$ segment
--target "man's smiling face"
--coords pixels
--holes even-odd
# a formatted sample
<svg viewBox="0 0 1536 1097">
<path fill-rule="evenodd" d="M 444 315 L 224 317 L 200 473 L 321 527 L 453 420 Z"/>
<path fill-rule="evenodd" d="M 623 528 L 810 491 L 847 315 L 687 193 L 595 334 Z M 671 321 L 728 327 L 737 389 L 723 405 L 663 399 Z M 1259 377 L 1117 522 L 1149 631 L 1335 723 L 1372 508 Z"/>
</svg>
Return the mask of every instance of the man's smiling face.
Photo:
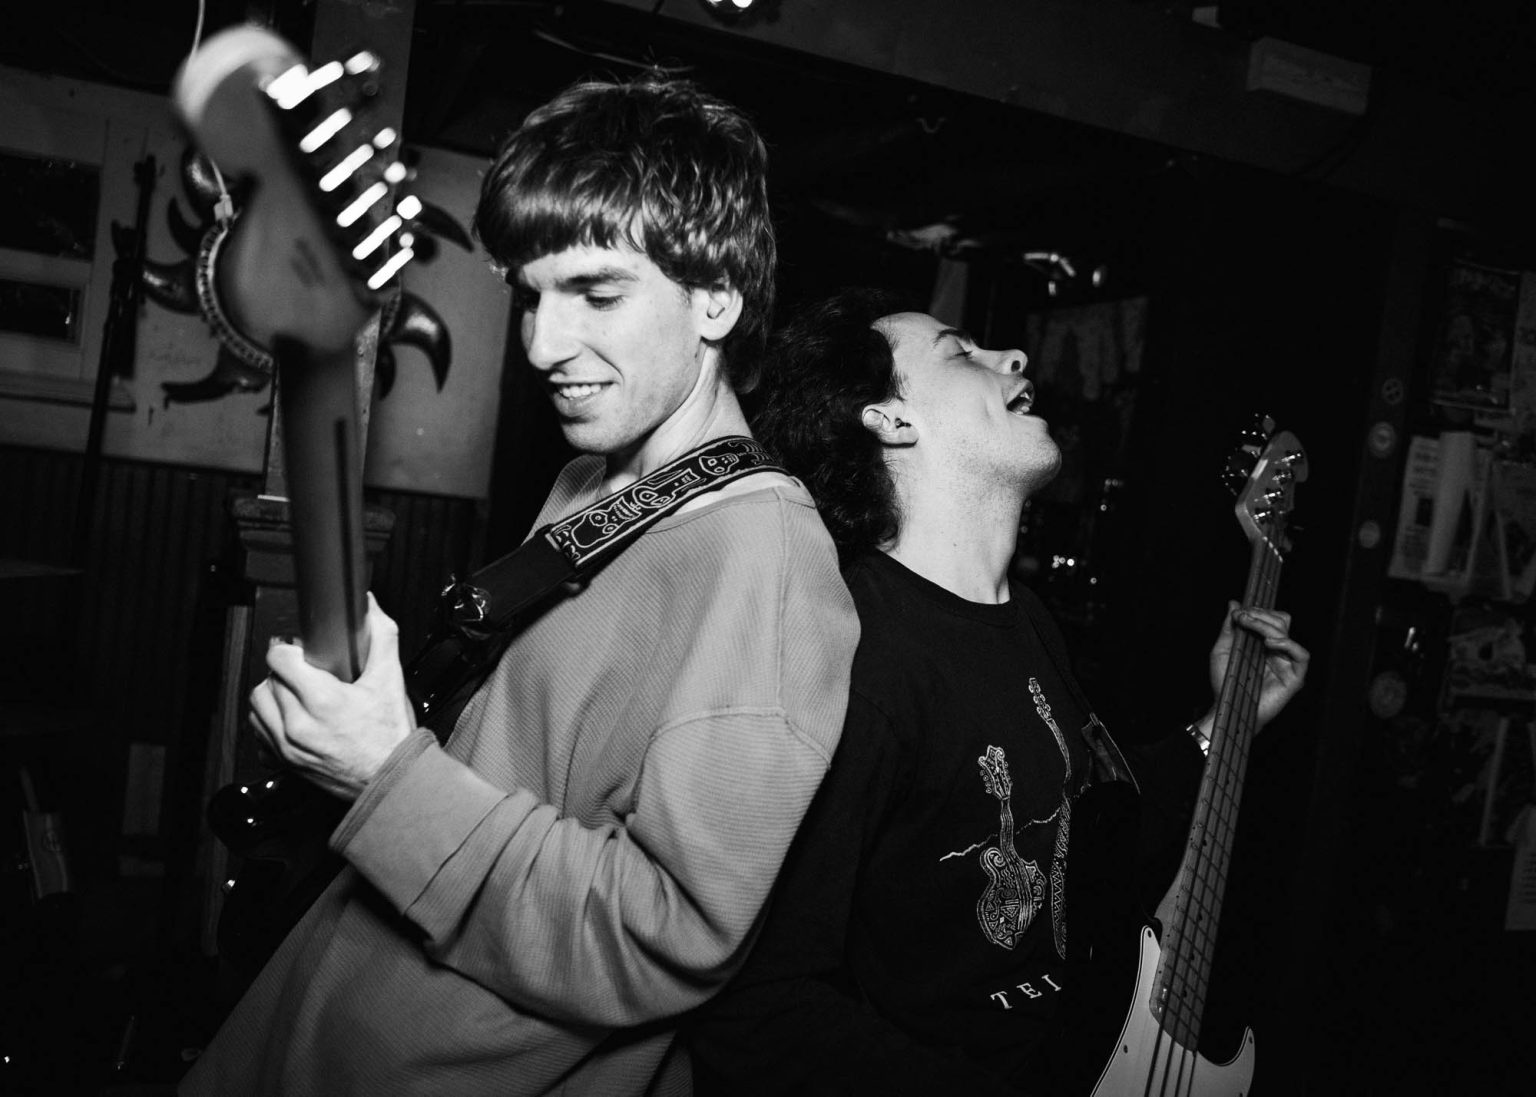
<svg viewBox="0 0 1536 1097">
<path fill-rule="evenodd" d="M 532 260 L 514 273 L 514 302 L 519 312 L 522 343 L 530 363 L 542 375 L 568 443 L 583 452 L 624 460 L 638 452 L 657 430 L 678 414 L 702 386 L 714 384 L 713 369 L 705 369 L 708 292 L 684 287 L 669 279 L 650 258 L 632 249 L 577 246 Z"/>
</svg>

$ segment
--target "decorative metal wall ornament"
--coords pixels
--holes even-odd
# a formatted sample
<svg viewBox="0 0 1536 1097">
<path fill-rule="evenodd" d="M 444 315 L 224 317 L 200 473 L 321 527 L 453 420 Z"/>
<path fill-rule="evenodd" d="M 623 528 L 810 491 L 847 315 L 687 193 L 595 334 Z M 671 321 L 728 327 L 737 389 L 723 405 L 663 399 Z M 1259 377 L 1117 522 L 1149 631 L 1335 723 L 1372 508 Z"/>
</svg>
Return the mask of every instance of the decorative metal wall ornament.
<svg viewBox="0 0 1536 1097">
<path fill-rule="evenodd" d="M 166 404 L 210 401 L 234 392 L 256 392 L 268 387 L 272 374 L 272 357 L 267 350 L 245 337 L 221 307 L 214 285 L 220 247 L 239 217 L 239 194 L 228 217 L 218 214 L 222 188 L 209 160 L 190 145 L 181 157 L 181 182 L 194 216 L 187 216 L 174 196 L 167 204 L 167 226 L 173 241 L 187 257 L 170 263 L 145 259 L 142 280 L 148 298 L 175 312 L 201 314 L 220 344 L 213 371 L 197 381 L 162 383 Z M 380 338 L 375 359 L 375 388 L 380 399 L 389 395 L 397 372 L 393 345 L 414 346 L 426 356 L 438 391 L 445 385 L 452 357 L 451 335 L 438 313 L 420 297 L 403 290 L 386 299 L 380 319 Z M 432 235 L 418 235 L 415 247 L 418 262 L 429 262 L 436 256 L 438 238 L 446 239 L 469 252 L 473 248 L 467 232 L 449 213 L 425 202 L 416 223 Z"/>
</svg>

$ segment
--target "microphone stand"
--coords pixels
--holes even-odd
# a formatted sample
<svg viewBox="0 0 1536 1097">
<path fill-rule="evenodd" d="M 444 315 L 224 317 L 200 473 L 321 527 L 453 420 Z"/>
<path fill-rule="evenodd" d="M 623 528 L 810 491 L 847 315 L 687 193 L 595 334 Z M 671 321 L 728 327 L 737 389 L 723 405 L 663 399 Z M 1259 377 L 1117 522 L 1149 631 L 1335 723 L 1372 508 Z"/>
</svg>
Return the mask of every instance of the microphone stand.
<svg viewBox="0 0 1536 1097">
<path fill-rule="evenodd" d="M 151 153 L 134 165 L 134 178 L 138 191 L 136 220 L 131 232 L 121 232 L 121 226 L 113 223 L 114 260 L 108 307 L 93 394 L 80 487 L 77 496 L 70 562 L 77 567 L 85 563 L 92 513 L 99 484 L 103 438 L 112 377 L 133 375 L 138 309 L 142 299 L 142 272 L 146 249 L 148 211 L 156 169 L 156 159 Z"/>
</svg>

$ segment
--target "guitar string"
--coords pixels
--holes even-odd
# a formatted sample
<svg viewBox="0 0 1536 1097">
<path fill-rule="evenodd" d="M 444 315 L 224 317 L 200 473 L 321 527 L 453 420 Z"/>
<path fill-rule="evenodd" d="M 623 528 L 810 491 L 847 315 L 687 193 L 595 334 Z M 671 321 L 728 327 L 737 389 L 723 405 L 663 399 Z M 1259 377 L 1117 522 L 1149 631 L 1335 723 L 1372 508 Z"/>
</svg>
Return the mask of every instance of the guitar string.
<svg viewBox="0 0 1536 1097">
<path fill-rule="evenodd" d="M 1216 787 L 1220 807 L 1215 816 L 1221 840 L 1205 844 L 1207 867 L 1201 878 L 1202 900 L 1205 917 L 1200 926 L 1192 1013 L 1188 1017 L 1190 1050 L 1186 1055 L 1191 1072 L 1189 1082 L 1193 1085 L 1194 1050 L 1198 1045 L 1198 1034 L 1203 1021 L 1221 905 L 1230 867 L 1231 845 L 1235 830 L 1254 729 L 1253 719 L 1261 693 L 1264 671 L 1264 646 L 1261 637 L 1244 632 L 1234 685 L 1227 692 L 1227 702 L 1246 717 L 1239 725 L 1229 720 L 1225 725 L 1229 736 L 1234 736 Z M 1279 577 L 1280 557 L 1268 539 L 1256 546 L 1257 556 L 1253 589 L 1248 592 L 1248 603 L 1272 609 Z"/>
<path fill-rule="evenodd" d="M 1236 754 L 1235 764 L 1228 766 L 1226 742 L 1230 721 L 1220 721 L 1212 732 L 1220 734 L 1222 745 L 1218 751 L 1217 735 L 1213 734 L 1211 746 L 1213 772 L 1210 781 L 1210 800 L 1221 799 L 1221 811 L 1215 814 L 1226 838 L 1235 825 L 1236 798 L 1247 763 L 1247 750 L 1252 734 L 1238 734 L 1231 752 Z M 1232 659 L 1236 659 L 1236 678 L 1224 678 L 1219 707 L 1225 708 L 1228 717 L 1234 701 L 1242 703 L 1245 711 L 1252 711 L 1261 682 L 1263 642 L 1245 631 L 1233 639 Z M 1163 990 L 1164 1002 L 1181 1015 L 1172 1019 L 1190 1032 L 1183 1044 L 1170 1038 L 1169 1056 L 1178 1048 L 1180 1078 L 1186 1063 L 1190 1066 L 1190 1083 L 1193 1083 L 1192 1057 L 1198 1042 L 1198 1025 L 1204 1014 L 1203 978 L 1197 981 L 1197 1007 L 1191 1023 L 1187 1013 L 1179 1009 L 1170 985 L 1176 976 L 1187 976 L 1187 971 L 1173 971 L 1186 957 L 1182 939 L 1170 944 L 1169 968 L 1164 969 Z M 1268 538 L 1255 545 L 1254 574 L 1247 597 L 1250 604 L 1272 607 L 1278 577 L 1279 557 Z M 1209 870 L 1202 870 L 1211 844 L 1204 839 L 1197 845 L 1192 836 L 1192 883 L 1209 892 Z M 1202 925 L 1196 967 L 1209 972 L 1209 954 L 1213 944 L 1213 931 Z M 1147 1087 L 1155 1079 L 1167 1025 L 1159 1025 L 1152 1055 L 1154 1069 L 1147 1079 Z M 1178 938 L 1189 923 L 1188 902 L 1178 925 Z M 1224 888 L 1227 867 L 1222 865 L 1217 887 Z M 1213 915 L 1220 900 L 1219 895 L 1206 909 Z M 1167 1089 L 1170 1075 L 1163 1071 L 1163 1090 Z M 1212 816 L 1215 805 L 1207 801 L 1207 817 Z M 1183 1082 L 1175 1082 L 1175 1092 L 1183 1091 Z M 1239 777 L 1234 789 L 1231 776 Z M 1164 1009 L 1164 1017 L 1169 1016 L 1169 1009 Z M 1216 845 L 1228 845 L 1226 839 Z"/>
<path fill-rule="evenodd" d="M 1207 863 L 1199 879 L 1203 917 L 1200 923 L 1193 971 L 1184 972 L 1194 991 L 1186 1021 L 1193 1040 L 1196 1036 L 1202 1023 L 1222 900 L 1230 866 L 1231 840 L 1235 830 L 1252 738 L 1251 728 L 1233 742 L 1216 788 L 1220 798 L 1213 815 L 1221 840 L 1206 843 Z M 1246 715 L 1255 712 L 1263 675 L 1263 643 L 1259 637 L 1244 633 L 1243 651 L 1235 664 L 1237 675 L 1229 696 L 1237 711 Z M 1260 547 L 1261 554 L 1253 591 L 1249 592 L 1249 603 L 1268 607 L 1273 605 L 1273 595 L 1278 576 L 1278 561 L 1267 543 Z"/>
<path fill-rule="evenodd" d="M 1204 994 L 1217 927 L 1216 917 L 1227 876 L 1231 836 L 1234 829 L 1251 735 L 1239 735 L 1229 749 L 1217 753 L 1214 742 L 1212 750 L 1216 760 L 1206 839 L 1200 846 L 1199 868 L 1193 884 L 1202 918 L 1197 922 L 1185 921 L 1194 930 L 1193 953 L 1184 953 L 1191 965 L 1180 972 L 1184 982 L 1195 990 L 1180 1023 L 1193 1037 L 1203 1016 Z M 1262 641 L 1245 631 L 1235 638 L 1236 650 L 1230 663 L 1237 674 L 1224 683 L 1223 707 L 1228 718 L 1219 729 L 1225 738 L 1233 729 L 1232 712 L 1249 712 L 1256 699 L 1262 673 Z M 1261 545 L 1254 583 L 1248 593 L 1249 603 L 1270 606 L 1277 574 L 1276 561 Z"/>
<path fill-rule="evenodd" d="M 1239 633 L 1242 648 L 1231 662 L 1237 675 L 1229 689 L 1226 708 L 1245 712 L 1255 701 L 1262 670 L 1259 659 L 1261 642 L 1250 633 Z M 1236 822 L 1234 800 L 1241 790 L 1240 774 L 1233 772 L 1236 767 L 1219 765 L 1216 770 L 1214 820 L 1225 828 Z M 1266 604 L 1273 589 L 1275 570 L 1268 556 L 1262 559 L 1257 586 L 1263 589 L 1249 592 L 1251 603 Z M 1231 751 L 1223 752 L 1218 763 L 1235 751 L 1240 761 L 1245 759 L 1245 743 L 1240 739 Z M 1223 730 L 1231 727 L 1231 720 L 1226 720 Z"/>
<path fill-rule="evenodd" d="M 1221 841 L 1201 840 L 1193 849 L 1190 892 L 1197 891 L 1203 913 L 1193 957 L 1182 939 L 1191 924 L 1188 901 L 1176 935 L 1181 939 L 1170 943 L 1173 954 L 1163 982 L 1169 991 L 1165 1011 L 1186 1039 L 1171 1041 L 1181 1060 L 1193 1055 L 1204 1010 L 1206 984 L 1214 945 L 1216 913 L 1226 881 L 1229 853 L 1220 857 L 1221 864 L 1213 874 L 1210 866 L 1230 843 L 1252 734 L 1242 734 L 1230 748 L 1219 749 L 1214 735 L 1211 750 L 1214 768 L 1206 817 L 1218 823 Z M 1228 666 L 1235 664 L 1237 675 L 1224 681 L 1222 693 L 1228 717 L 1234 704 L 1242 705 L 1241 711 L 1253 711 L 1262 682 L 1262 639 L 1243 631 L 1234 638 L 1234 651 Z M 1250 604 L 1271 608 L 1277 583 L 1280 557 L 1267 537 L 1255 547 L 1254 578 L 1247 593 Z M 1171 992 L 1175 981 L 1194 991 L 1194 1000 L 1176 999 Z M 1213 730 L 1225 740 L 1232 724 L 1229 719 Z M 1152 1061 L 1157 1062 L 1165 1026 L 1160 1026 Z M 1182 1082 L 1177 1082 L 1174 1092 L 1182 1092 Z M 1165 1090 L 1170 1074 L 1162 1074 Z"/>
<path fill-rule="evenodd" d="M 1246 718 L 1240 724 L 1228 721 L 1228 732 L 1243 731 L 1232 743 L 1219 785 L 1219 809 L 1216 815 L 1220 841 L 1207 842 L 1208 866 L 1202 880 L 1202 899 L 1206 917 L 1201 923 L 1199 967 L 1191 1026 L 1195 1032 L 1203 1020 L 1205 997 L 1219 924 L 1217 916 L 1228 876 L 1232 838 L 1235 830 L 1252 738 L 1251 716 L 1255 711 L 1263 673 L 1263 647 L 1261 638 L 1249 633 L 1243 633 L 1243 653 L 1236 664 L 1237 676 L 1229 697 L 1234 709 Z M 1271 606 L 1278 573 L 1278 559 L 1263 544 L 1255 587 L 1248 597 L 1251 604 Z"/>
<path fill-rule="evenodd" d="M 1211 872 L 1209 867 L 1211 842 L 1201 843 L 1194 879 L 1201 919 L 1197 924 L 1190 921 L 1192 912 L 1188 910 L 1181 924 L 1197 928 L 1193 957 L 1187 948 L 1177 951 L 1173 959 L 1187 961 L 1177 973 L 1177 982 L 1184 996 L 1174 999 L 1167 1050 L 1154 1049 L 1154 1064 L 1166 1054 L 1166 1059 L 1147 1081 L 1160 1077 L 1162 1092 L 1184 1093 L 1186 1081 L 1192 1084 L 1198 1044 L 1198 1022 L 1203 1017 L 1204 997 L 1202 985 L 1207 977 L 1209 949 L 1214 939 L 1209 932 L 1209 920 L 1214 912 L 1215 900 L 1209 897 Z M 1219 799 L 1228 799 L 1228 782 L 1221 780 L 1214 783 Z M 1227 693 L 1244 693 L 1244 683 L 1239 679 L 1237 686 Z M 1224 754 L 1217 754 L 1213 743 L 1216 766 L 1221 767 Z M 1224 826 L 1227 821 L 1226 812 L 1219 812 L 1218 819 Z M 1160 1026 L 1157 1042 L 1161 1046 L 1163 1030 Z M 1248 663 L 1245 658 L 1239 661 L 1239 670 Z"/>
</svg>

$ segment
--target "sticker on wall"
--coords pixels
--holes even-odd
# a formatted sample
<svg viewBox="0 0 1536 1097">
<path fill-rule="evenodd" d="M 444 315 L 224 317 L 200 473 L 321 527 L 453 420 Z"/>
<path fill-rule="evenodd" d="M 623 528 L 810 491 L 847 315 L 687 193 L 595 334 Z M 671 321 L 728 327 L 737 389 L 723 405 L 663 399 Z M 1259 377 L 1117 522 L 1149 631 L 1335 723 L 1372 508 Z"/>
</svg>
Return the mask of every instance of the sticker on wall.
<svg viewBox="0 0 1536 1097">
<path fill-rule="evenodd" d="M 1397 435 L 1395 428 L 1389 423 L 1385 421 L 1380 421 L 1372 426 L 1368 436 L 1368 447 L 1372 455 L 1381 458 L 1389 457 L 1395 450 Z"/>
</svg>

